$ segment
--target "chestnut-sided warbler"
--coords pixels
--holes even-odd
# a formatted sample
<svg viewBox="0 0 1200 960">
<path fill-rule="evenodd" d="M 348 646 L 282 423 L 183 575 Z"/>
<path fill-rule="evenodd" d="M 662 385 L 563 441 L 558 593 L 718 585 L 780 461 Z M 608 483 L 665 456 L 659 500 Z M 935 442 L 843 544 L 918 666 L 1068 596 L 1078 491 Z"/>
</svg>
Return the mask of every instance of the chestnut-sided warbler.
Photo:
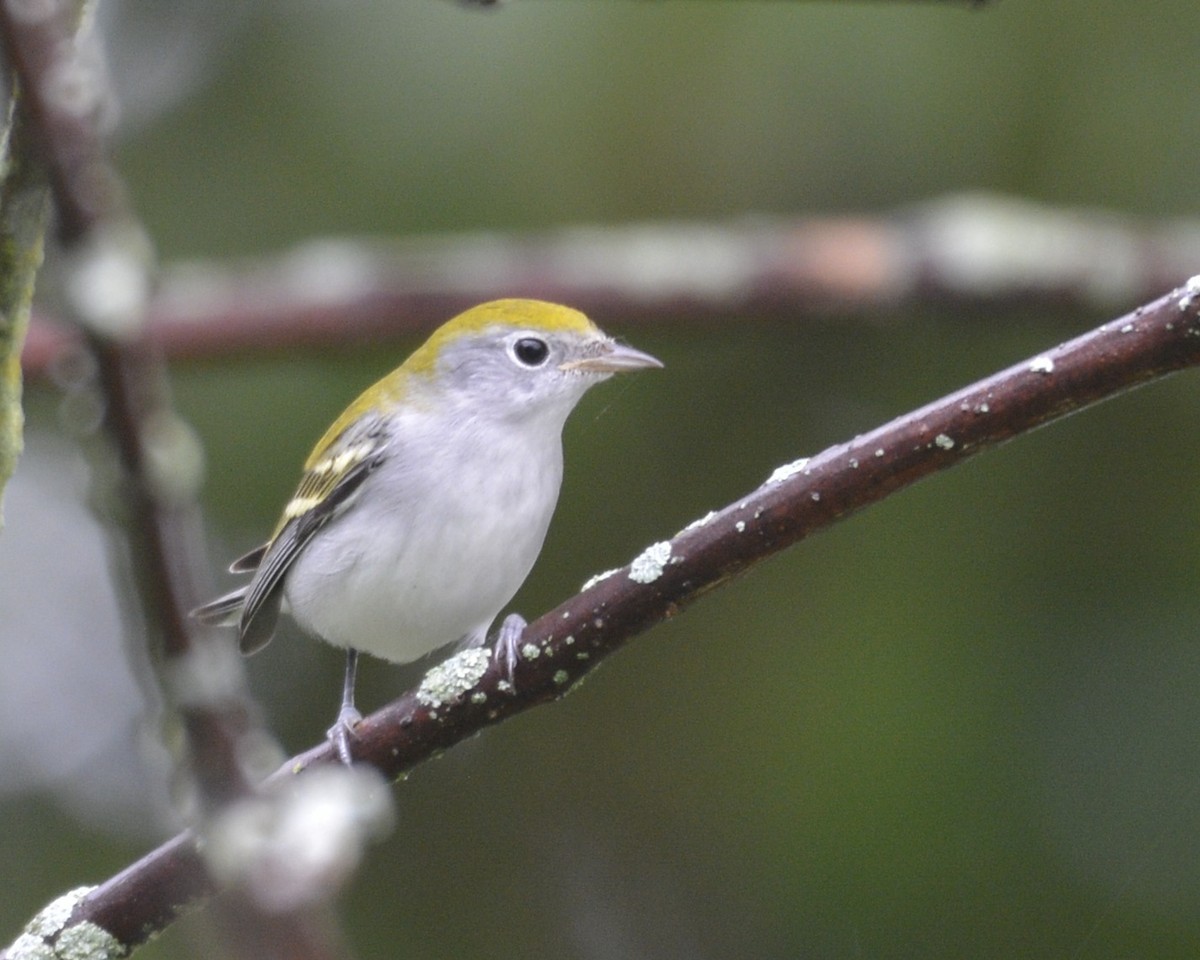
<svg viewBox="0 0 1200 960">
<path fill-rule="evenodd" d="M 577 310 L 540 301 L 511 299 L 476 306 L 443 325 L 397 369 L 365 391 L 334 422 L 310 453 L 299 485 L 267 543 L 232 563 L 231 572 L 254 573 L 248 584 L 193 611 L 203 623 L 237 625 L 242 652 L 250 654 L 270 642 L 281 609 L 286 609 L 303 630 L 348 651 L 341 712 L 329 735 L 343 762 L 349 763 L 349 738 L 360 717 L 352 702 L 357 650 L 403 664 L 457 640 L 466 645 L 484 644 L 491 623 L 523 582 L 541 549 L 562 479 L 561 432 L 566 419 L 588 388 L 618 373 L 662 366 L 655 358 L 613 341 Z M 506 619 L 494 648 L 511 671 L 524 621 L 515 614 Z"/>
</svg>

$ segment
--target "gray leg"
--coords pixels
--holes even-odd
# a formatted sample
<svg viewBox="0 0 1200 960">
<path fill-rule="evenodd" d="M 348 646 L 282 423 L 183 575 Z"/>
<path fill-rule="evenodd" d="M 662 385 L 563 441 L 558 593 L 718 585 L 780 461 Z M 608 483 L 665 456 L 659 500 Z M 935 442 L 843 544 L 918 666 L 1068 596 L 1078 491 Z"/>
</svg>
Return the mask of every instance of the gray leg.
<svg viewBox="0 0 1200 960">
<path fill-rule="evenodd" d="M 358 654 L 357 650 L 350 648 L 347 652 L 343 689 L 342 702 L 336 722 L 327 732 L 327 736 L 342 763 L 349 767 L 352 763 L 350 742 L 354 735 L 354 728 L 362 718 L 354 703 L 354 692 Z"/>
</svg>

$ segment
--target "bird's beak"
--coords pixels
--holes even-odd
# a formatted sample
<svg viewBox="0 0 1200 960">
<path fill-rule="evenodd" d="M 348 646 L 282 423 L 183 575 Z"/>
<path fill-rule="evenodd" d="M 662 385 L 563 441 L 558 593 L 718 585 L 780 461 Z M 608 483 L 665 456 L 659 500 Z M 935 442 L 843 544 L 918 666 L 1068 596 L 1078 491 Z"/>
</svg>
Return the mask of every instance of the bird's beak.
<svg viewBox="0 0 1200 960">
<path fill-rule="evenodd" d="M 600 353 L 594 356 L 568 361 L 559 365 L 559 370 L 611 374 L 664 367 L 663 363 L 650 355 L 627 346 L 606 340 L 602 345 Z"/>
</svg>

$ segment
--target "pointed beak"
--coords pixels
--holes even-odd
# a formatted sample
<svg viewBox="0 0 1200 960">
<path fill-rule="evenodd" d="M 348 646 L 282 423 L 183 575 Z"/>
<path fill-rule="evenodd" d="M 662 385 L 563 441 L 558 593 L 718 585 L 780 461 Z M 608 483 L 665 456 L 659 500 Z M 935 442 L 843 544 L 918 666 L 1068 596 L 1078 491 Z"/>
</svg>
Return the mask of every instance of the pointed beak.
<svg viewBox="0 0 1200 960">
<path fill-rule="evenodd" d="M 648 354 L 630 347 L 610 341 L 605 341 L 602 345 L 600 354 L 593 356 L 561 363 L 559 369 L 565 371 L 574 371 L 609 374 L 659 368 L 664 366 L 662 362 Z"/>
</svg>

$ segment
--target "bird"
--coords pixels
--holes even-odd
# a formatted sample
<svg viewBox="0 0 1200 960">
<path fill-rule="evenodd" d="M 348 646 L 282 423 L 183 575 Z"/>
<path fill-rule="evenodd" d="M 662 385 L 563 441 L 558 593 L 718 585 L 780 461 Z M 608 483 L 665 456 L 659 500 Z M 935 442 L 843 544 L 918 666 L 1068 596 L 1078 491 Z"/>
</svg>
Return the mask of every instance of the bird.
<svg viewBox="0 0 1200 960">
<path fill-rule="evenodd" d="M 660 360 L 608 337 L 584 314 L 569 307 L 532 299 L 501 299 L 474 306 L 442 325 L 396 369 L 362 392 L 330 426 L 305 461 L 300 482 L 266 543 L 232 562 L 230 572 L 251 575 L 246 584 L 191 611 L 200 623 L 235 627 L 243 654 L 260 651 L 271 639 L 283 611 L 305 632 L 347 651 L 341 706 L 328 737 L 340 761 L 351 764 L 354 727 L 362 719 L 353 699 L 359 651 L 402 665 L 456 642 L 465 647 L 486 644 L 491 625 L 527 577 L 540 552 L 558 497 L 563 473 L 562 432 L 566 420 L 588 389 L 616 374 L 662 367 Z M 499 631 L 493 653 L 511 674 L 525 620 L 512 613 Z"/>
</svg>

